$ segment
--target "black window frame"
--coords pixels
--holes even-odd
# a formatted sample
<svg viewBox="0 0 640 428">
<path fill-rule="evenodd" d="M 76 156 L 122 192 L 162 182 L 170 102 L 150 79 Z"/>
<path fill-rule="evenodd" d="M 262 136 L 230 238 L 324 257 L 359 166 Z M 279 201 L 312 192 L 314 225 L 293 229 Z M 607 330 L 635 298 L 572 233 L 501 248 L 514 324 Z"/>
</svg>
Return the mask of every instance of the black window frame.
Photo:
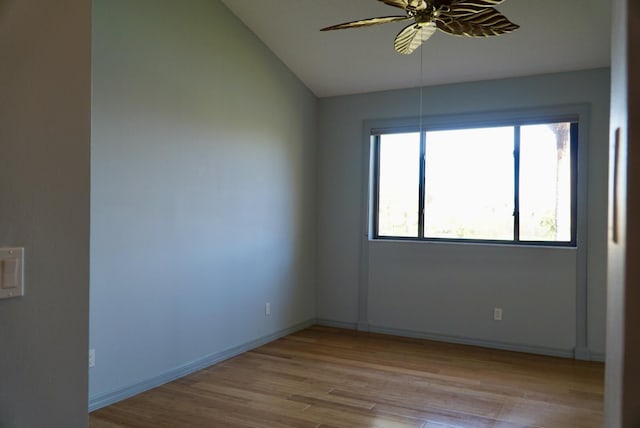
<svg viewBox="0 0 640 428">
<path fill-rule="evenodd" d="M 460 125 L 450 124 L 430 126 L 393 127 L 388 129 L 372 129 L 370 134 L 372 179 L 371 195 L 372 207 L 371 223 L 372 228 L 371 239 L 382 241 L 402 241 L 435 242 L 470 243 L 529 246 L 564 247 L 577 247 L 578 237 L 578 186 L 579 119 L 575 117 L 569 117 L 564 116 L 556 117 L 551 116 L 540 119 L 528 120 L 509 120 L 497 122 L 493 121 L 487 123 L 477 122 Z M 425 223 L 425 201 L 426 135 L 428 131 L 455 130 L 486 128 L 491 127 L 514 127 L 514 201 L 513 224 L 514 238 L 510 240 L 494 239 L 452 238 L 424 237 Z M 520 231 L 520 213 L 519 209 L 520 191 L 520 128 L 529 125 L 552 124 L 557 123 L 570 123 L 570 154 L 571 176 L 571 241 L 543 241 L 521 240 L 519 235 Z M 379 235 L 379 228 L 380 156 L 380 137 L 384 135 L 397 134 L 401 133 L 419 133 L 420 139 L 418 198 L 418 236 L 414 237 Z"/>
</svg>

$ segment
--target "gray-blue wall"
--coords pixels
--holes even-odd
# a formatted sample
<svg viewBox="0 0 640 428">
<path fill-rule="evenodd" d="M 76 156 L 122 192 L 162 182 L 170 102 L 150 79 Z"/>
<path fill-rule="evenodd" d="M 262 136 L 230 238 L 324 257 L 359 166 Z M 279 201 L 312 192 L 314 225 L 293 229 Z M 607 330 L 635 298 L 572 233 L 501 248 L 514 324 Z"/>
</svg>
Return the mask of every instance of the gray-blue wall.
<svg viewBox="0 0 640 428">
<path fill-rule="evenodd" d="M 59 428 L 87 426 L 87 362 L 89 283 L 89 196 L 91 68 L 91 3 L 83 0 L 64 0 L 53 2 L 46 0 L 5 0 L 0 2 L 0 195 L 0 246 L 25 246 L 25 293 L 24 297 L 0 301 L 0 428 L 44 427 Z"/>
<path fill-rule="evenodd" d="M 506 346 L 565 355 L 576 347 L 580 305 L 586 304 L 586 351 L 592 358 L 603 359 L 605 346 L 606 243 L 609 69 L 424 88 L 424 114 L 430 116 L 563 106 L 570 104 L 587 104 L 589 125 L 582 137 L 589 151 L 587 171 L 581 173 L 588 200 L 581 199 L 587 208 L 579 214 L 587 220 L 588 246 L 582 249 L 586 266 L 583 298 L 578 299 L 581 275 L 575 250 L 422 243 L 371 242 L 364 245 L 363 207 L 366 203 L 366 150 L 363 138 L 365 121 L 410 118 L 418 115 L 419 89 L 414 89 L 320 99 L 319 119 L 318 168 L 318 196 L 317 317 L 327 323 L 352 326 L 359 322 L 366 328 L 412 335 Z M 492 320 L 493 306 L 503 307 L 504 320 L 498 324 Z M 358 320 L 359 313 L 369 316 Z"/>
<path fill-rule="evenodd" d="M 96 349 L 96 366 L 90 370 L 90 401 L 103 404 L 180 372 L 182 366 L 214 358 L 229 350 L 315 318 L 315 178 L 316 98 L 259 40 L 218 1 L 204 0 L 95 0 L 94 4 L 91 192 L 91 302 L 90 347 Z M 271 316 L 265 316 L 265 302 L 271 302 Z"/>
</svg>

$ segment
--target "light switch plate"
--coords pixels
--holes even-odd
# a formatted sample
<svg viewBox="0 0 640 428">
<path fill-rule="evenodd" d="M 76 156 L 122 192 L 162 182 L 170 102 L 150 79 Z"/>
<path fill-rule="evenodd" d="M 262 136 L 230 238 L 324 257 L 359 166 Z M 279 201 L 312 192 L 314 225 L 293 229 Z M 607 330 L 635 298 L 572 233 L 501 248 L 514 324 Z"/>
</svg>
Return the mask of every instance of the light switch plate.
<svg viewBox="0 0 640 428">
<path fill-rule="evenodd" d="M 0 248 L 0 299 L 19 297 L 24 295 L 24 248 Z"/>
</svg>

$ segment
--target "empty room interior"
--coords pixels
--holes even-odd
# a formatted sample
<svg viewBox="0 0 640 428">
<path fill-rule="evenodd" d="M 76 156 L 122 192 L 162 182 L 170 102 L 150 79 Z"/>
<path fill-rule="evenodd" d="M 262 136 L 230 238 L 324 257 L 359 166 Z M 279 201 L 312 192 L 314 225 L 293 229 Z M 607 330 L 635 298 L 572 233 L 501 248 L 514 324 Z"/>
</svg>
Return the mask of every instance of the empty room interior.
<svg viewBox="0 0 640 428">
<path fill-rule="evenodd" d="M 0 0 L 0 78 L 8 84 L 0 124 L 4 165 L 0 170 L 0 247 L 24 247 L 24 295 L 0 300 L 0 427 L 250 427 L 605 427 L 605 359 L 609 358 L 607 313 L 610 131 L 612 88 L 612 1 L 438 0 L 62 0 L 57 2 Z M 336 24 L 384 16 L 395 17 L 343 29 L 319 31 Z M 13 268 L 3 260 L 4 288 Z"/>
</svg>

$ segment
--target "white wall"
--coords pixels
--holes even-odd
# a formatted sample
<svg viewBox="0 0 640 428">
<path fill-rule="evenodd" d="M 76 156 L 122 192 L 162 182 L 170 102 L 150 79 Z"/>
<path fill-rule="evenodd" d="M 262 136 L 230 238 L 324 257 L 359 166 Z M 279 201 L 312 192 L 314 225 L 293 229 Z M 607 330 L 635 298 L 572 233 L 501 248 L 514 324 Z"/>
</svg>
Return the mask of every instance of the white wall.
<svg viewBox="0 0 640 428">
<path fill-rule="evenodd" d="M 91 347 L 96 349 L 96 367 L 90 371 L 90 401 L 119 397 L 194 362 L 213 357 L 225 351 L 315 318 L 314 252 L 315 248 L 315 141 L 317 100 L 268 49 L 218 1 L 204 0 L 95 0 L 94 5 L 94 70 L 91 216 Z M 265 317 L 265 302 L 271 302 L 272 316 Z"/>
<path fill-rule="evenodd" d="M 324 99 L 320 100 L 318 160 L 318 317 L 326 322 L 355 326 L 359 312 L 368 312 L 368 319 L 360 321 L 375 329 L 480 343 L 515 345 L 520 348 L 567 354 L 576 344 L 577 282 L 575 251 L 566 249 L 514 248 L 449 244 L 371 242 L 364 266 L 360 261 L 364 196 L 365 159 L 363 137 L 364 121 L 414 117 L 418 114 L 419 89 L 404 90 Z M 587 318 L 588 349 L 596 359 L 604 356 L 606 256 L 607 141 L 609 91 L 609 69 L 424 88 L 424 114 L 428 116 L 544 107 L 588 103 L 590 120 L 588 132 L 582 137 L 589 149 L 588 181 Z M 359 302 L 359 278 L 362 265 L 369 277 L 364 289 L 368 294 Z M 491 320 L 493 306 L 503 306 L 505 320 L 498 324 Z"/>
<path fill-rule="evenodd" d="M 4 428 L 47 427 L 58 428 L 87 426 L 87 362 L 89 287 L 89 209 L 91 34 L 91 2 L 79 0 L 62 0 L 54 2 L 46 0 L 5 0 L 0 3 L 0 197 L 0 246 L 25 246 L 25 297 L 0 301 L 0 426 Z"/>
</svg>

